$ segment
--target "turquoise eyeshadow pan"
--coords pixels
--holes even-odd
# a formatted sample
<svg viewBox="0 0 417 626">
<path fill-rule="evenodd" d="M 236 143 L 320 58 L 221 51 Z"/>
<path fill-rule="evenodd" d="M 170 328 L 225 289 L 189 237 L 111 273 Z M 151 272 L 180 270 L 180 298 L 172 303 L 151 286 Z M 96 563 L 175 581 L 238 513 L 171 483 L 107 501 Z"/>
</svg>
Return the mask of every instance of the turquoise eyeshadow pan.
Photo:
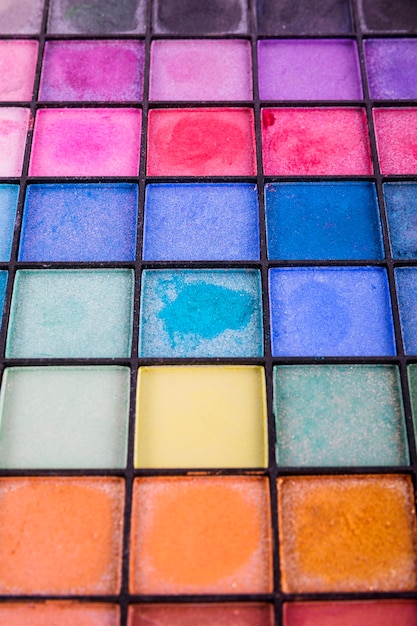
<svg viewBox="0 0 417 626">
<path fill-rule="evenodd" d="M 142 275 L 139 352 L 142 357 L 246 357 L 261 356 L 263 352 L 262 335 L 262 314 L 260 273 L 256 270 L 179 270 L 145 270 Z"/>
<path fill-rule="evenodd" d="M 301 365 L 297 366 L 277 366 L 274 370 L 274 409 L 277 433 L 277 461 L 279 465 L 296 467 L 369 466 L 404 465 L 408 463 L 408 452 L 399 373 L 397 367 L 388 365 Z"/>
</svg>

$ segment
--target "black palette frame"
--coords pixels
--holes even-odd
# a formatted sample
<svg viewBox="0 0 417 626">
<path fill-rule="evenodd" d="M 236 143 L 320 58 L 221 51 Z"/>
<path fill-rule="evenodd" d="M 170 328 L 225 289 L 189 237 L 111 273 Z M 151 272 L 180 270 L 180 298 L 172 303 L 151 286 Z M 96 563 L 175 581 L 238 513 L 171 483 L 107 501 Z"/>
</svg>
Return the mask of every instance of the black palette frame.
<svg viewBox="0 0 417 626">
<path fill-rule="evenodd" d="M 36 365 L 122 365 L 130 368 L 131 380 L 127 467 L 123 470 L 0 470 L 0 477 L 33 476 L 115 476 L 124 478 L 126 491 L 124 514 L 122 580 L 120 594 L 103 596 L 1 595 L 0 602 L 29 600 L 66 599 L 111 603 L 121 606 L 121 626 L 126 626 L 129 605 L 137 603 L 204 603 L 259 602 L 274 605 L 276 626 L 282 626 L 282 603 L 297 600 L 417 599 L 417 591 L 399 592 L 289 594 L 281 592 L 277 498 L 277 478 L 285 476 L 384 474 L 396 473 L 410 476 L 416 493 L 417 483 L 417 461 L 416 438 L 412 418 L 407 366 L 417 362 L 417 356 L 407 356 L 404 351 L 394 276 L 394 268 L 408 266 L 417 267 L 417 260 L 396 261 L 391 255 L 382 182 L 417 181 L 417 176 L 383 176 L 379 168 L 372 107 L 391 108 L 399 104 L 395 101 L 371 100 L 368 87 L 363 44 L 366 38 L 417 37 L 417 33 L 362 32 L 356 0 L 350 0 L 352 32 L 347 34 L 303 35 L 257 35 L 256 0 L 248 0 L 248 20 L 251 31 L 246 35 L 153 35 L 152 30 L 152 0 L 148 0 L 146 11 L 146 35 L 56 35 L 46 33 L 50 0 L 45 0 L 40 35 L 1 35 L 0 39 L 38 40 L 39 46 L 33 95 L 31 102 L 14 102 L 0 103 L 0 107 L 27 107 L 34 118 L 38 109 L 59 107 L 72 108 L 137 108 L 142 110 L 140 168 L 138 177 L 29 177 L 28 172 L 33 130 L 28 131 L 21 177 L 2 178 L 0 182 L 20 184 L 20 189 L 10 262 L 0 264 L 0 269 L 9 271 L 0 341 L 0 374 L 6 367 Z M 133 482 L 136 477 L 157 476 L 185 476 L 195 474 L 195 470 L 161 470 L 135 469 L 133 465 L 137 375 L 140 365 L 230 364 L 263 365 L 266 377 L 268 417 L 268 467 L 264 469 L 200 469 L 208 475 L 265 476 L 268 480 L 271 505 L 271 520 L 273 560 L 273 591 L 267 594 L 187 595 L 134 595 L 129 592 L 129 556 Z M 400 374 L 410 459 L 410 465 L 390 467 L 354 467 L 294 468 L 277 466 L 275 454 L 276 431 L 273 410 L 273 367 L 277 365 L 326 364 L 389 364 L 398 366 Z M 264 358 L 174 359 L 152 359 L 138 357 L 138 329 L 141 274 L 143 269 L 158 268 L 258 268 L 262 279 Z M 277 358 L 272 356 L 270 341 L 270 317 L 268 287 L 268 272 L 271 267 L 300 266 L 370 266 L 386 268 L 392 307 L 397 356 L 391 357 Z M 134 270 L 135 278 L 132 349 L 130 358 L 104 359 L 6 359 L 5 348 L 14 280 L 17 269 L 42 269 L 95 268 L 124 268 Z M 30 263 L 17 261 L 24 202 L 27 184 L 57 182 L 130 182 L 139 184 L 139 205 L 136 262 L 65 263 Z M 158 262 L 142 261 L 143 216 L 146 185 L 153 182 L 248 182 L 258 186 L 261 257 L 258 261 L 208 262 Z M 381 220 L 385 256 L 383 260 L 355 261 L 269 261 L 267 256 L 265 214 L 264 185 L 269 182 L 354 180 L 375 182 Z M 162 108 L 247 107 L 254 112 L 255 126 L 257 175 L 248 177 L 151 177 L 146 175 L 146 150 L 149 110 Z M 264 176 L 262 159 L 261 108 L 269 106 L 276 108 L 299 107 L 362 107 L 366 113 L 374 174 L 367 176 Z M 145 47 L 144 89 L 142 102 L 42 102 L 37 99 L 45 40 L 78 40 L 123 39 L 144 41 Z M 242 39 L 250 42 L 252 51 L 253 100 L 226 102 L 149 102 L 150 49 L 152 41 L 158 39 L 202 39 Z M 357 43 L 364 98 L 356 101 L 261 101 L 259 97 L 257 43 L 260 39 L 351 39 Z M 401 107 L 417 106 L 417 100 L 401 101 Z"/>
</svg>

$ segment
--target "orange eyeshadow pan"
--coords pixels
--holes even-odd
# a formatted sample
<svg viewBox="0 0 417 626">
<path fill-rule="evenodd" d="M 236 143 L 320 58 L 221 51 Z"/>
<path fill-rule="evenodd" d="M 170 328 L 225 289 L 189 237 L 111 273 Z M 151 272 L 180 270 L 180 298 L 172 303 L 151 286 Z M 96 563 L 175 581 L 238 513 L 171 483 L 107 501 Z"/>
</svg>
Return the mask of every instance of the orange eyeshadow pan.
<svg viewBox="0 0 417 626">
<path fill-rule="evenodd" d="M 133 593 L 158 594 L 187 593 L 268 593 L 272 588 L 271 539 L 269 525 L 269 496 L 265 479 L 246 477 L 201 477 L 197 478 L 171 478 L 137 479 L 134 486 L 131 573 L 131 588 Z"/>
<path fill-rule="evenodd" d="M 120 587 L 120 565 L 124 495 L 124 485 L 122 480 L 113 478 L 103 479 L 91 478 L 4 478 L 0 480 L 0 593 L 22 595 L 35 593 L 60 595 L 77 594 L 117 594 Z"/>
</svg>

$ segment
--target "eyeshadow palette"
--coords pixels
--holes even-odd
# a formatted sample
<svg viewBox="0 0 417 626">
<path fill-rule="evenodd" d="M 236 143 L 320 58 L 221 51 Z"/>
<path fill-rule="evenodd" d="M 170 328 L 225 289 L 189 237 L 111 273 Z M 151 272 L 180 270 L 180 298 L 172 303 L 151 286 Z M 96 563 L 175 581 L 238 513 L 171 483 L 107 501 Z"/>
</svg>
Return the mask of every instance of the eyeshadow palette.
<svg viewBox="0 0 417 626">
<path fill-rule="evenodd" d="M 416 429 L 417 425 L 417 8 L 413 0 L 210 0 L 0 0 L 0 626 L 364 626 L 417 626 Z"/>
</svg>

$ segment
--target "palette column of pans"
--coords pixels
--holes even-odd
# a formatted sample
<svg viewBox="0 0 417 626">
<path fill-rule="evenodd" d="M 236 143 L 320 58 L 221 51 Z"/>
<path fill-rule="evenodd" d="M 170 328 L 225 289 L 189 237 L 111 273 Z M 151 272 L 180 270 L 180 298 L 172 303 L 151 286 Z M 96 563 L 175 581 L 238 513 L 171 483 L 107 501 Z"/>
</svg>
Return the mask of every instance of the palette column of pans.
<svg viewBox="0 0 417 626">
<path fill-rule="evenodd" d="M 417 615 L 417 544 L 415 507 L 417 398 L 417 38 L 417 11 L 410 1 L 326 0 L 319 4 L 261 0 L 248 6 L 244 0 L 183 1 L 3 0 L 0 4 L 0 292 L 2 306 L 0 416 L 0 625 L 171 626 L 307 626 L 324 625 L 415 626 Z"/>
</svg>

